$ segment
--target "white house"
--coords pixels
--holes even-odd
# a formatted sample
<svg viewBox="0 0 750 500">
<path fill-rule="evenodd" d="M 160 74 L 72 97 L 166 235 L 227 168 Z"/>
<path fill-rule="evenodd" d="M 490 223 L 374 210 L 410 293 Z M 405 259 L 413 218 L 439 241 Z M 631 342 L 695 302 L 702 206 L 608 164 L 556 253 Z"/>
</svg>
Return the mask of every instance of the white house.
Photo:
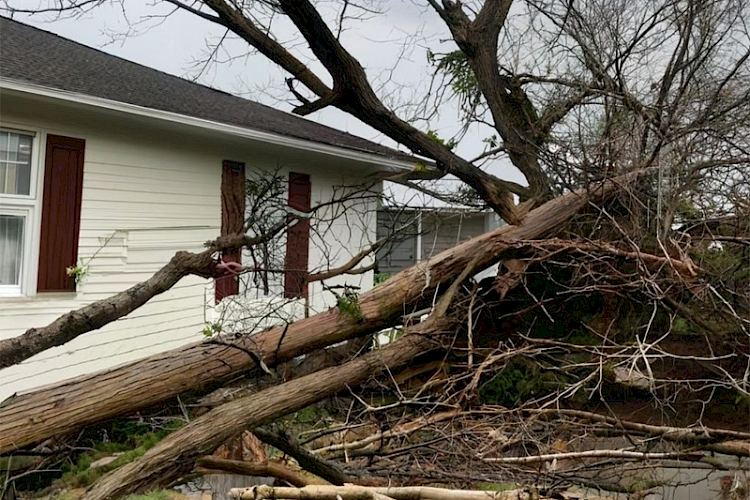
<svg viewBox="0 0 750 500">
<path fill-rule="evenodd" d="M 413 168 L 413 161 L 405 154 L 310 121 L 133 63 L 9 19 L 0 18 L 0 338 L 15 337 L 30 328 L 46 325 L 64 312 L 109 296 L 149 277 L 179 250 L 201 251 L 203 243 L 229 231 L 243 217 L 231 200 L 242 189 L 247 168 L 278 169 L 290 182 L 288 205 L 301 209 L 330 199 L 337 187 L 358 184 L 369 174 Z M 192 276 L 127 317 L 0 372 L 0 401 L 12 393 L 119 364 L 200 339 L 207 321 L 213 321 L 214 293 L 259 297 L 257 290 L 230 283 L 224 290 Z M 315 272 L 326 253 L 331 265 L 343 262 L 375 238 L 375 200 L 371 199 L 358 224 L 334 219 L 326 235 L 310 234 L 301 223 L 286 240 L 286 262 L 293 268 Z M 307 296 L 306 305 L 314 310 L 328 306 L 331 301 L 316 283 L 305 285 L 294 281 L 294 276 L 284 274 L 278 295 Z M 370 273 L 346 279 L 365 290 L 373 284 Z M 82 272 L 78 283 L 65 269 L 78 265 Z"/>
</svg>

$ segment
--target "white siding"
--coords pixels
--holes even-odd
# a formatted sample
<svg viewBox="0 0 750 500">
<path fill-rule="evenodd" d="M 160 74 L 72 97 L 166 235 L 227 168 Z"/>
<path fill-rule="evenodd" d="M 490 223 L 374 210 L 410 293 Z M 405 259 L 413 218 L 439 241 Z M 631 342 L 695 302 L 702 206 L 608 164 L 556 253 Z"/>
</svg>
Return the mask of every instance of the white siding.
<svg viewBox="0 0 750 500">
<path fill-rule="evenodd" d="M 331 198 L 334 186 L 362 179 L 361 171 L 356 177 L 323 164 L 318 157 L 308 161 L 297 153 L 285 157 L 283 152 L 272 152 L 228 137 L 200 135 L 183 128 L 178 133 L 157 123 L 130 122 L 128 117 L 105 117 L 84 109 L 76 112 L 57 106 L 15 100 L 3 96 L 1 125 L 36 132 L 40 145 L 50 133 L 86 139 L 79 259 L 89 267 L 89 274 L 79 286 L 76 294 L 36 295 L 0 299 L 0 338 L 13 338 L 29 328 L 45 326 L 64 312 L 117 293 L 149 277 L 179 250 L 200 251 L 204 242 L 219 235 L 221 164 L 224 159 L 246 162 L 248 168 L 283 166 L 284 172 L 293 171 L 311 174 L 314 203 Z M 81 374 L 110 367 L 203 338 L 202 333 L 206 319 L 217 319 L 213 307 L 213 289 L 207 281 L 191 276 L 125 318 L 38 355 L 17 366 L 0 371 L 0 401 L 11 394 Z M 367 201 L 370 212 L 355 224 L 350 221 L 336 221 L 323 239 L 333 250 L 334 265 L 345 262 L 365 244 L 375 240 L 374 201 Z M 320 284 L 312 284 L 309 309 L 316 312 L 332 304 L 330 294 L 323 293 Z M 309 260 L 313 271 L 324 261 L 320 238 L 314 238 Z M 372 273 L 348 279 L 366 290 L 372 285 Z M 43 153 L 37 159 L 41 172 Z M 298 303 L 296 313 L 304 311 Z"/>
</svg>

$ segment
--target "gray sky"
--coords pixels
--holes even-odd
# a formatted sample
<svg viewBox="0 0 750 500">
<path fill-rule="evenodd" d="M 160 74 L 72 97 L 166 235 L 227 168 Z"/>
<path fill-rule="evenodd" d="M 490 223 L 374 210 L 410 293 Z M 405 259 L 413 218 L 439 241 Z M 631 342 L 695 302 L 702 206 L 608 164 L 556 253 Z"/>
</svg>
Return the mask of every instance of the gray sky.
<svg viewBox="0 0 750 500">
<path fill-rule="evenodd" d="M 144 1 L 128 1 L 126 12 L 115 2 L 108 2 L 77 18 L 57 19 L 49 14 L 30 16 L 16 15 L 16 19 L 135 62 L 254 100 L 288 111 L 292 109 L 291 97 L 284 84 L 284 74 L 263 56 L 250 54 L 246 42 L 232 38 L 224 41 L 216 59 L 223 62 L 206 67 L 201 63 L 225 33 L 224 29 L 183 11 L 174 12 L 165 4 L 149 5 Z M 397 0 L 382 0 L 381 5 L 382 14 L 366 14 L 364 19 L 350 23 L 351 28 L 342 34 L 343 43 L 360 61 L 381 98 L 390 106 L 413 102 L 428 90 L 431 69 L 426 57 L 427 47 L 437 52 L 455 50 L 445 26 L 433 11 L 414 2 Z M 307 117 L 325 124 L 391 146 L 396 146 L 390 140 L 347 114 L 331 107 Z M 296 44 L 298 55 L 323 77 L 328 77 L 300 41 L 293 26 L 281 19 L 273 25 L 278 40 Z M 451 106 L 443 106 L 439 117 L 428 124 L 416 123 L 417 128 L 436 130 L 441 137 L 449 138 L 460 129 L 457 110 Z M 477 127 L 470 131 L 458 147 L 458 153 L 469 159 L 482 152 L 485 146 L 481 139 L 494 132 L 488 128 L 481 130 Z M 488 168 L 496 175 L 523 183 L 523 176 L 506 162 L 498 162 Z M 323 15 L 337 16 L 340 3 L 335 1 Z M 397 114 L 406 118 L 408 114 L 406 108 L 396 108 Z M 401 193 L 398 197 L 407 202 L 410 195 Z"/>
</svg>

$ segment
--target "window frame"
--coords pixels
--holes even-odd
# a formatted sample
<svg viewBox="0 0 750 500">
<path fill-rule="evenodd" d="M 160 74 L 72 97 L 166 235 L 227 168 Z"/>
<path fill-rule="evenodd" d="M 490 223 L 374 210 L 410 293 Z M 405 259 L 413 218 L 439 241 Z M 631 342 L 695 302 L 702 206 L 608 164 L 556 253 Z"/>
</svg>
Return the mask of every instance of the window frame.
<svg viewBox="0 0 750 500">
<path fill-rule="evenodd" d="M 42 166 L 42 145 L 45 139 L 45 135 L 41 130 L 2 122 L 0 126 L 0 131 L 32 137 L 30 166 L 31 166 L 29 190 L 29 195 L 8 194 L 0 193 L 0 214 L 24 217 L 21 267 L 18 285 L 0 285 L 0 297 L 19 297 L 33 294 L 35 289 L 38 254 L 39 228 L 39 208 L 41 197 L 41 185 L 40 178 Z"/>
</svg>

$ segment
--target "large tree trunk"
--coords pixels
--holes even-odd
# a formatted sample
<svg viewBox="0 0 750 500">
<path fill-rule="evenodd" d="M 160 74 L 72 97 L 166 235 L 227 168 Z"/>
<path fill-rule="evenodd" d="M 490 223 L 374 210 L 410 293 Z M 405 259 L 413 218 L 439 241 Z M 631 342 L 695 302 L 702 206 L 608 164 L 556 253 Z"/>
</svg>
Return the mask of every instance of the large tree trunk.
<svg viewBox="0 0 750 500">
<path fill-rule="evenodd" d="M 636 172 L 601 184 L 588 190 L 575 192 L 555 199 L 527 214 L 521 226 L 506 226 L 477 237 L 397 274 L 384 283 L 359 297 L 361 318 L 339 313 L 336 308 L 285 326 L 276 327 L 232 342 L 231 346 L 210 341 L 197 343 L 156 355 L 110 370 L 80 377 L 11 398 L 0 404 L 0 454 L 38 443 L 53 436 L 66 434 L 100 421 L 160 403 L 188 390 L 195 391 L 229 380 L 256 366 L 258 356 L 269 366 L 335 343 L 397 324 L 406 306 L 421 298 L 430 299 L 438 286 L 452 281 L 467 268 L 474 273 L 498 261 L 514 241 L 539 238 L 557 230 L 582 208 L 643 174 Z"/>
<path fill-rule="evenodd" d="M 381 350 L 373 352 L 343 365 L 326 369 L 262 391 L 217 407 L 166 438 L 139 459 L 116 470 L 99 480 L 84 496 L 82 500 L 112 500 L 128 494 L 142 492 L 152 488 L 168 486 L 191 471 L 196 461 L 239 432 L 267 423 L 279 417 L 331 396 L 347 388 L 358 384 L 387 369 L 392 371 L 406 364 L 416 357 L 440 345 L 427 335 L 448 331 L 453 324 L 449 321 L 438 319 L 415 326 L 413 330 L 416 334 L 408 334 Z"/>
</svg>

